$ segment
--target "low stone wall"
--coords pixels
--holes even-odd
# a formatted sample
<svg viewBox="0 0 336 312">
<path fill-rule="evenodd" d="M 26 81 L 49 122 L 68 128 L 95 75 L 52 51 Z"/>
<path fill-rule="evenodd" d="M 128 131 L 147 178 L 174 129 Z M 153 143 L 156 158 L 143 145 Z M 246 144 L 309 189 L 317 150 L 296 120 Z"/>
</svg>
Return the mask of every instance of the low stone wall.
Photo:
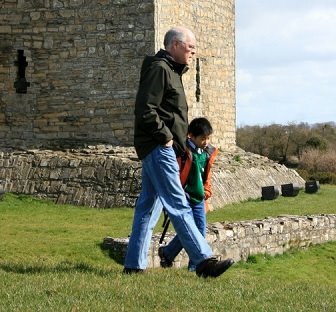
<svg viewBox="0 0 336 312">
<path fill-rule="evenodd" d="M 133 206 L 141 188 L 141 165 L 132 147 L 119 147 L 107 145 L 99 145 L 80 149 L 50 150 L 26 150 L 22 151 L 0 150 L 0 186 L 7 192 L 33 195 L 37 197 L 50 199 L 59 204 L 72 204 L 93 207 L 100 207 L 105 208 L 121 206 Z M 234 152 L 228 152 L 220 151 L 213 169 L 213 196 L 210 203 L 213 209 L 222 207 L 226 204 L 254 198 L 261 197 L 261 186 L 278 185 L 289 183 L 297 183 L 300 187 L 304 187 L 304 180 L 294 171 L 261 156 L 245 152 L 237 148 Z"/>
<path fill-rule="evenodd" d="M 50 199 L 59 204 L 71 204 L 83 206 L 108 208 L 122 206 L 133 206 L 140 190 L 141 182 L 140 172 L 141 167 L 133 151 L 127 148 L 98 146 L 79 150 L 54 151 L 50 150 L 37 150 L 6 152 L 0 152 L 0 185 L 5 191 L 20 194 L 29 194 L 41 198 Z"/>
<path fill-rule="evenodd" d="M 293 183 L 297 184 L 300 188 L 304 188 L 305 182 L 296 171 L 279 164 L 263 156 L 247 152 L 237 147 L 235 151 L 225 152 L 220 152 L 216 160 L 212 173 L 212 181 L 213 195 L 210 201 L 211 206 L 215 209 L 230 203 L 235 203 L 250 199 L 261 198 L 261 188 L 265 186 L 270 186 L 274 185 L 279 187 L 283 184 Z"/>
<path fill-rule="evenodd" d="M 280 216 L 276 218 L 268 218 L 261 220 L 255 220 L 235 222 L 226 222 L 209 224 L 207 228 L 207 239 L 213 250 L 215 255 L 223 259 L 232 258 L 236 261 L 245 260 L 251 255 L 262 254 L 268 254 L 273 255 L 280 254 L 292 248 L 303 248 L 318 244 L 336 240 L 336 214 L 330 214 L 328 215 L 296 216 Z M 111 250 L 111 255 L 122 262 L 126 252 L 128 239 L 122 238 L 118 238 L 106 237 L 103 242 L 103 247 Z M 159 240 L 162 234 L 158 234 L 153 237 L 148 257 L 148 268 L 160 267 L 158 254 Z M 187 265 L 188 261 L 188 257 L 184 249 L 176 259 L 173 266 L 178 267 Z M 174 233 L 167 234 L 164 243 L 168 242 L 174 235 Z"/>
</svg>

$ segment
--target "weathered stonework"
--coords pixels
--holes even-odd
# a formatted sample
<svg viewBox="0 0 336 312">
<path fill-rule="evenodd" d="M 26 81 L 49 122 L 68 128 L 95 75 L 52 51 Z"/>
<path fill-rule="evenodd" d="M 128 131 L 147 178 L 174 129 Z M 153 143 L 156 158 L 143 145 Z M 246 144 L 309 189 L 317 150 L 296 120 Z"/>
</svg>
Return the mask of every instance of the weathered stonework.
<svg viewBox="0 0 336 312">
<path fill-rule="evenodd" d="M 154 54 L 162 45 L 164 33 L 172 26 L 184 24 L 194 30 L 198 39 L 197 58 L 184 79 L 190 110 L 190 117 L 206 115 L 214 125 L 213 144 L 227 149 L 235 146 L 235 85 L 234 62 L 234 0 L 195 0 L 172 1 L 160 0 L 56 0 L 22 1 L 4 0 L 0 9 L 0 147 L 46 148 L 81 147 L 90 144 L 110 144 L 122 146 L 133 145 L 133 113 L 141 63 L 145 54 Z M 17 93 L 17 87 L 23 84 L 26 88 L 26 93 Z M 19 81 L 19 62 L 25 79 Z M 23 53 L 24 61 L 18 61 L 19 50 Z"/>
<path fill-rule="evenodd" d="M 290 249 L 295 248 L 304 248 L 314 245 L 336 240 L 336 215 L 332 214 L 328 215 L 296 216 L 280 216 L 276 218 L 268 218 L 261 220 L 254 220 L 235 222 L 220 222 L 207 225 L 207 239 L 217 257 L 224 259 L 229 258 L 233 258 L 236 262 L 242 260 L 247 260 L 249 256 L 259 254 L 267 254 L 272 255 L 281 254 Z M 106 237 L 103 242 L 103 247 L 112 251 L 111 254 L 121 261 L 124 257 L 127 249 L 128 239 Z M 160 261 L 158 254 L 159 240 L 162 234 L 158 234 L 153 236 L 151 245 L 148 256 L 148 268 L 160 267 Z M 172 266 L 177 267 L 186 266 L 188 262 L 188 257 L 184 249 L 176 259 Z M 166 243 L 174 236 L 174 233 L 169 233 L 166 237 Z"/>
<path fill-rule="evenodd" d="M 92 207 L 104 207 L 133 206 L 141 186 L 140 165 L 133 149 L 116 147 L 112 149 L 107 146 L 99 146 L 80 150 L 64 151 L 40 150 L 31 150 L 23 152 L 0 152 L 0 183 L 5 191 L 20 194 L 29 194 L 41 198 L 49 199 L 59 204 L 71 204 Z"/>
<path fill-rule="evenodd" d="M 223 152 L 219 154 L 215 162 L 212 175 L 213 196 L 210 201 L 211 205 L 215 208 L 221 207 L 226 204 L 233 203 L 256 198 L 260 198 L 261 194 L 261 188 L 265 186 L 276 186 L 280 188 L 282 184 L 293 183 L 297 184 L 300 188 L 304 188 L 305 182 L 297 172 L 275 162 L 265 157 L 247 152 L 237 148 L 230 152 Z"/>
<path fill-rule="evenodd" d="M 20 194 L 28 194 L 43 198 L 47 198 L 61 204 L 69 204 L 107 208 L 119 206 L 133 206 L 141 188 L 141 163 L 137 159 L 134 149 L 130 147 L 117 147 L 106 145 L 99 145 L 83 149 L 55 150 L 0 151 L 0 185 L 5 191 Z M 264 157 L 245 152 L 238 149 L 235 153 L 220 151 L 214 166 L 212 177 L 214 194 L 210 202 L 213 209 L 220 208 L 229 203 L 237 202 L 251 198 L 261 198 L 261 186 L 274 185 L 279 186 L 286 183 L 297 183 L 300 187 L 304 187 L 304 181 L 295 171 L 273 162 Z"/>
</svg>

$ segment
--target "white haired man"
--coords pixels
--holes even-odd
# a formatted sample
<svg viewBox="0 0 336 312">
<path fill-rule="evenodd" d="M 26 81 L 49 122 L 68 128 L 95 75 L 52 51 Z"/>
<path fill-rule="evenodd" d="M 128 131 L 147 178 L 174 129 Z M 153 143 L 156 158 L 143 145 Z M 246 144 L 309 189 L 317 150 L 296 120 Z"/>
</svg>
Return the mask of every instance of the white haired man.
<svg viewBox="0 0 336 312">
<path fill-rule="evenodd" d="M 186 149 L 186 139 L 188 128 L 188 107 L 182 83 L 182 75 L 191 63 L 196 52 L 196 38 L 192 31 L 184 27 L 177 27 L 170 29 L 165 35 L 164 42 L 165 50 L 161 49 L 155 56 L 146 56 L 142 64 L 140 82 L 135 105 L 135 118 L 134 145 L 138 156 L 142 163 L 142 189 L 136 204 L 132 230 L 124 265 L 124 273 L 129 274 L 143 272 L 147 266 L 147 256 L 152 235 L 153 229 L 157 223 L 164 206 L 183 247 L 192 261 L 196 266 L 196 275 L 203 277 L 217 277 L 227 270 L 234 262 L 231 258 L 221 262 L 214 258 L 211 248 L 196 226 L 191 209 L 180 181 L 179 168 L 176 157 L 184 153 Z"/>
</svg>

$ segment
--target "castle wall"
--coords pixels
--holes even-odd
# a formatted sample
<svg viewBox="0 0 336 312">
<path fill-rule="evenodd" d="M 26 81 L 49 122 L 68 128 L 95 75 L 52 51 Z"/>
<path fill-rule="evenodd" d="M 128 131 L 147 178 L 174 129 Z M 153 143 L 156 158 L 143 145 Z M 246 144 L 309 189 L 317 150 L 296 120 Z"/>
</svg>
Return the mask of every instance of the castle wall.
<svg viewBox="0 0 336 312">
<path fill-rule="evenodd" d="M 126 206 L 133 207 L 141 189 L 141 162 L 138 160 L 133 147 L 115 147 L 101 145 L 103 146 L 90 146 L 84 149 L 56 151 L 48 150 L 36 150 L 0 152 L 0 188 L 8 192 L 19 194 L 27 194 L 42 198 L 49 199 L 59 204 L 70 204 L 93 207 L 106 208 Z M 210 201 L 210 209 L 221 208 L 225 205 L 253 198 L 261 198 L 261 187 L 271 185 L 280 185 L 294 182 L 303 188 L 305 182 L 295 171 L 273 162 L 264 157 L 239 151 L 240 161 L 236 161 L 232 153 L 220 152 L 215 162 L 212 174 L 212 181 L 213 195 Z"/>
<path fill-rule="evenodd" d="M 212 122 L 214 130 L 212 141 L 214 145 L 227 149 L 232 149 L 235 144 L 236 134 L 235 76 L 235 0 L 217 1 L 213 0 L 183 1 L 173 1 L 157 0 L 155 9 L 156 47 L 162 47 L 162 39 L 165 33 L 173 25 L 184 25 L 194 30 L 197 41 L 196 59 L 188 72 L 184 77 L 184 81 L 190 109 L 189 114 L 190 118 L 205 116 Z"/>
<path fill-rule="evenodd" d="M 184 78 L 185 87 L 190 107 L 190 118 L 205 115 L 212 121 L 215 131 L 212 143 L 224 149 L 235 145 L 235 92 L 234 69 L 234 0 L 213 1 L 115 0 L 37 0 L 19 1 L 4 0 L 0 10 L 0 146 L 25 147 L 58 147 L 94 144 L 133 145 L 133 117 L 134 101 L 138 84 L 140 67 L 145 54 L 154 54 L 162 45 L 164 33 L 172 26 L 182 24 L 193 29 L 197 37 L 197 59 Z"/>
<path fill-rule="evenodd" d="M 138 82 L 140 65 L 145 54 L 154 52 L 154 9 L 152 1 L 89 0 L 51 1 L 5 1 L 0 11 L 0 130 L 1 146 L 61 146 L 67 144 L 106 142 L 118 145 L 133 144 L 133 120 L 134 100 Z M 18 78 L 18 68 L 15 64 L 18 59 L 18 50 L 22 50 L 27 63 L 25 70 L 25 78 L 29 85 L 25 93 L 17 93 L 14 85 Z"/>
</svg>

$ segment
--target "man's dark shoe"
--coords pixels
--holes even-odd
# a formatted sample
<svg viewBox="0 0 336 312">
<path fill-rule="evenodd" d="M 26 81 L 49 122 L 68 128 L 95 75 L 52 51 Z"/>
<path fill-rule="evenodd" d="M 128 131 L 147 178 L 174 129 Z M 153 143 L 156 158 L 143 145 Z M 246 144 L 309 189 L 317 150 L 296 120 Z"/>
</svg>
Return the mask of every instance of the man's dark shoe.
<svg viewBox="0 0 336 312">
<path fill-rule="evenodd" d="M 145 273 L 145 270 L 141 269 L 128 268 L 124 268 L 123 273 L 126 274 L 132 274 L 141 273 Z"/>
<path fill-rule="evenodd" d="M 223 273 L 230 267 L 234 264 L 234 260 L 230 258 L 223 261 L 219 261 L 215 258 L 209 258 L 200 263 L 196 268 L 196 274 L 200 277 L 205 277 L 203 278 L 210 277 L 217 277 L 221 275 Z"/>
<path fill-rule="evenodd" d="M 165 247 L 159 247 L 158 252 L 158 254 L 160 258 L 160 266 L 163 268 L 167 268 L 172 267 L 173 263 L 173 262 L 169 260 L 164 256 L 163 249 Z"/>
</svg>

